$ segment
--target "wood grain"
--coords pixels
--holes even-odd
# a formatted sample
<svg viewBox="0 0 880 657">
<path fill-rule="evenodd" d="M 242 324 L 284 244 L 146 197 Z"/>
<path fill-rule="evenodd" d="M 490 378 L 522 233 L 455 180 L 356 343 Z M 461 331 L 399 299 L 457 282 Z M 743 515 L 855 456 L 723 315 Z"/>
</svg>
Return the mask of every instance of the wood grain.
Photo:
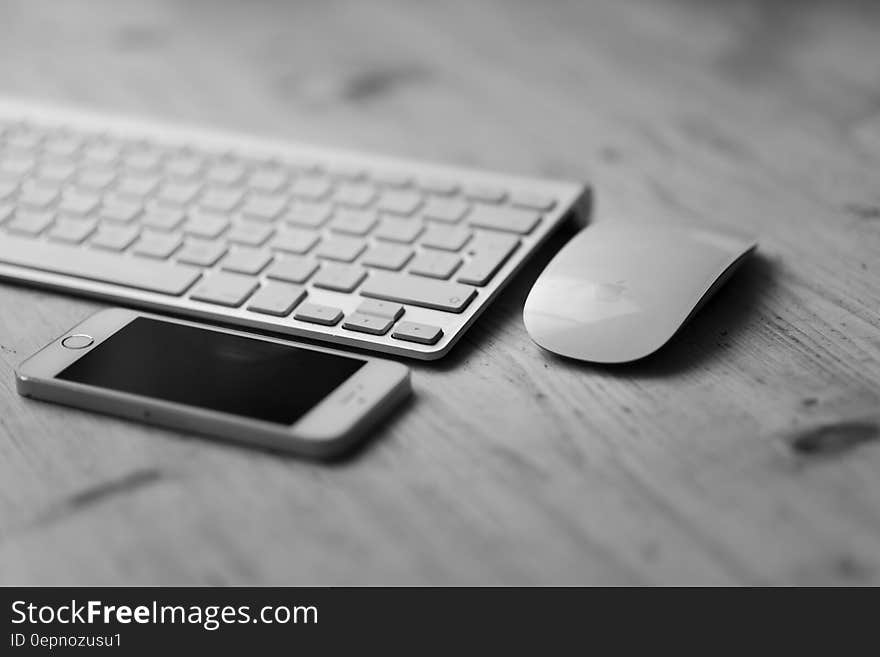
<svg viewBox="0 0 880 657">
<path fill-rule="evenodd" d="M 0 286 L 0 583 L 25 584 L 880 584 L 880 138 L 880 10 L 874 3 L 662 0 L 586 2 L 215 2 L 3 0 L 0 4 L 0 94 L 66 102 L 302 140 L 590 181 L 597 191 L 594 221 L 646 218 L 743 226 L 761 235 L 758 253 L 662 352 L 626 368 L 599 367 L 557 359 L 531 344 L 521 325 L 522 302 L 539 269 L 572 232 L 560 234 L 511 285 L 446 360 L 414 365 L 415 401 L 351 459 L 329 467 L 288 459 L 21 399 L 14 392 L 13 368 L 20 360 L 99 307 L 92 302 L 10 285 Z"/>
</svg>

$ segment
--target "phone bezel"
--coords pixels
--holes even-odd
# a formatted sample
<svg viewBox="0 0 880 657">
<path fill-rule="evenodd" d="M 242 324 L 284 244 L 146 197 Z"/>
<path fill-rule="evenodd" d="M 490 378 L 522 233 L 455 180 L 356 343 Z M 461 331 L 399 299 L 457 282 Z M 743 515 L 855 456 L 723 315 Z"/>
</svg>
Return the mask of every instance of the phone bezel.
<svg viewBox="0 0 880 657">
<path fill-rule="evenodd" d="M 344 449 L 359 438 L 366 426 L 409 393 L 409 369 L 402 364 L 274 338 L 185 320 L 120 308 L 113 308 L 98 312 L 64 333 L 22 363 L 16 373 L 19 392 L 26 396 L 198 433 L 316 456 L 326 456 Z M 59 373 L 138 317 L 142 317 L 314 351 L 338 355 L 366 363 L 290 426 L 266 421 L 56 378 Z M 63 339 L 75 334 L 87 334 L 95 340 L 86 348 L 72 349 L 62 346 Z"/>
</svg>

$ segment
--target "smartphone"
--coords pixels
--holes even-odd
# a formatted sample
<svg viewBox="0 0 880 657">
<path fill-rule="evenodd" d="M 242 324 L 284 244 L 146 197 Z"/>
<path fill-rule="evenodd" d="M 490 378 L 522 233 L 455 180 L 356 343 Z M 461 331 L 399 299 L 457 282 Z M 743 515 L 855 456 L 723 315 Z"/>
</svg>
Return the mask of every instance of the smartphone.
<svg viewBox="0 0 880 657">
<path fill-rule="evenodd" d="M 411 392 L 409 369 L 401 364 L 224 329 L 125 309 L 107 309 L 92 316 L 23 362 L 15 374 L 20 395 L 187 431 L 313 457 L 331 457 L 351 447 Z"/>
</svg>

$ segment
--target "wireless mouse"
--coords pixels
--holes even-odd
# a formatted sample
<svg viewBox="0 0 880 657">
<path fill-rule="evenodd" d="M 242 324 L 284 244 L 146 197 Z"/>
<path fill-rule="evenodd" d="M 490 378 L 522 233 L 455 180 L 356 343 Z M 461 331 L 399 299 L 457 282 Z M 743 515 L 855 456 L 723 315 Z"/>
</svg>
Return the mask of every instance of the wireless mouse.
<svg viewBox="0 0 880 657">
<path fill-rule="evenodd" d="M 540 346 L 559 355 L 597 363 L 624 363 L 648 356 L 664 345 L 757 246 L 755 238 L 732 230 L 650 223 L 603 221 L 588 226 L 569 241 L 547 266 L 535 283 L 524 306 L 523 319 L 530 337 Z"/>
</svg>

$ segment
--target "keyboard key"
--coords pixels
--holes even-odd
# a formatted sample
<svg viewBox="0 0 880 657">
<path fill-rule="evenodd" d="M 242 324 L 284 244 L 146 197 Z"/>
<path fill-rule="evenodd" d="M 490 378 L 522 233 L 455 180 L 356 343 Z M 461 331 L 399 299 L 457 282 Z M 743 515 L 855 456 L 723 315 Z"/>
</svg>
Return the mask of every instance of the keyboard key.
<svg viewBox="0 0 880 657">
<path fill-rule="evenodd" d="M 379 239 L 401 243 L 410 244 L 420 235 L 424 228 L 421 222 L 391 217 L 384 217 L 374 232 L 375 237 Z"/>
<path fill-rule="evenodd" d="M 149 172 L 157 170 L 162 160 L 162 154 L 156 150 L 148 148 L 129 153 L 123 156 L 123 164 L 127 167 L 134 170 Z"/>
<path fill-rule="evenodd" d="M 455 283 L 404 274 L 381 272 L 376 271 L 372 274 L 361 287 L 360 294 L 363 296 L 425 307 L 450 312 L 460 313 L 466 308 L 477 294 L 474 288 Z"/>
<path fill-rule="evenodd" d="M 473 257 L 484 251 L 505 251 L 509 253 L 513 251 L 521 242 L 518 236 L 509 234 L 487 231 L 478 231 L 464 252 Z"/>
<path fill-rule="evenodd" d="M 17 150 L 30 151 L 36 150 L 39 146 L 44 136 L 40 132 L 33 130 L 21 130 L 11 133 L 6 139 L 6 144 L 10 147 Z"/>
<path fill-rule="evenodd" d="M 32 185 L 22 190 L 18 197 L 18 201 L 20 205 L 39 210 L 43 210 L 47 208 L 57 199 L 59 194 L 57 188 Z"/>
<path fill-rule="evenodd" d="M 325 264 L 320 270 L 314 278 L 312 282 L 315 287 L 348 293 L 353 291 L 366 278 L 366 273 L 361 267 L 353 266 L 330 264 Z"/>
<path fill-rule="evenodd" d="M 321 226 L 329 219 L 332 214 L 332 207 L 328 204 L 321 204 L 300 202 L 292 205 L 288 211 L 284 216 L 285 221 L 294 225 L 309 228 L 317 228 Z"/>
<path fill-rule="evenodd" d="M 251 275 L 256 275 L 266 268 L 272 260 L 272 255 L 265 250 L 246 247 L 239 247 L 229 252 L 221 264 L 222 269 L 228 271 Z"/>
<path fill-rule="evenodd" d="M 459 251 L 468 241 L 471 237 L 471 231 L 463 227 L 459 226 L 431 225 L 427 230 L 421 240 L 421 244 L 427 247 L 449 251 Z"/>
<path fill-rule="evenodd" d="M 386 334 L 394 323 L 393 319 L 372 315 L 354 313 L 348 317 L 342 325 L 344 329 L 351 330 L 376 335 L 382 335 Z"/>
<path fill-rule="evenodd" d="M 405 321 L 399 323 L 392 334 L 392 338 L 412 342 L 429 345 L 437 344 L 444 332 L 439 327 L 413 322 Z"/>
<path fill-rule="evenodd" d="M 283 317 L 288 316 L 296 305 L 300 303 L 306 296 L 306 291 L 301 286 L 278 282 L 269 282 L 262 286 L 258 292 L 250 300 L 247 309 L 256 312 Z"/>
<path fill-rule="evenodd" d="M 24 178 L 31 171 L 35 168 L 36 164 L 35 160 L 31 156 L 19 157 L 14 157 L 6 154 L 0 162 L 0 176 L 20 180 Z"/>
<path fill-rule="evenodd" d="M 140 238 L 131 251 L 137 255 L 159 259 L 166 259 L 172 255 L 181 245 L 182 241 L 178 235 L 167 233 L 159 233 L 150 231 L 142 234 Z"/>
<path fill-rule="evenodd" d="M 310 259 L 294 257 L 283 257 L 275 260 L 270 267 L 266 274 L 269 278 L 301 284 L 306 282 L 314 273 L 319 267 L 318 263 Z"/>
<path fill-rule="evenodd" d="M 458 223 L 466 214 L 470 208 L 470 204 L 460 199 L 431 198 L 426 204 L 422 211 L 423 217 L 428 220 L 446 223 Z"/>
<path fill-rule="evenodd" d="M 401 188 L 410 186 L 413 182 L 413 178 L 411 176 L 404 173 L 391 171 L 379 171 L 374 173 L 372 177 L 375 182 L 381 185 L 390 187 Z"/>
<path fill-rule="evenodd" d="M 93 233 L 96 228 L 96 222 L 90 219 L 62 217 L 55 224 L 51 229 L 48 234 L 49 239 L 56 241 L 78 244 L 82 243 L 87 237 Z"/>
<path fill-rule="evenodd" d="M 303 174 L 316 175 L 321 173 L 322 169 L 321 165 L 313 158 L 302 156 L 291 156 L 287 155 L 282 158 L 284 166 Z"/>
<path fill-rule="evenodd" d="M 363 240 L 351 237 L 339 236 L 335 236 L 321 242 L 316 251 L 318 257 L 345 262 L 352 262 L 365 250 L 366 245 Z"/>
<path fill-rule="evenodd" d="M 100 205 L 100 197 L 93 194 L 80 193 L 73 191 L 71 192 L 65 192 L 58 206 L 60 212 L 82 215 L 90 214 Z"/>
<path fill-rule="evenodd" d="M 297 178 L 289 188 L 292 196 L 299 199 L 315 201 L 321 200 L 327 197 L 333 189 L 332 184 L 325 177 L 309 177 Z"/>
<path fill-rule="evenodd" d="M 404 307 L 400 304 L 373 299 L 366 299 L 357 307 L 357 312 L 359 313 L 388 318 L 395 321 L 401 317 L 404 313 Z"/>
<path fill-rule="evenodd" d="M 190 299 L 230 307 L 240 307 L 258 287 L 258 280 L 251 277 L 233 273 L 215 272 L 210 274 L 199 283 L 190 295 Z"/>
<path fill-rule="evenodd" d="M 462 261 L 460 257 L 456 254 L 441 251 L 425 250 L 418 254 L 413 260 L 409 268 L 409 272 L 417 275 L 440 279 L 448 279 L 457 268 L 461 265 Z"/>
<path fill-rule="evenodd" d="M 199 206 L 208 210 L 212 210 L 220 212 L 230 212 L 241 203 L 244 197 L 244 192 L 242 189 L 229 187 L 210 187 L 204 191 L 198 202 Z"/>
<path fill-rule="evenodd" d="M 83 157 L 102 163 L 110 163 L 120 160 L 119 164 L 123 164 L 125 159 L 136 153 L 135 148 L 146 148 L 147 140 L 126 140 L 101 132 L 91 132 L 83 136 Z"/>
<path fill-rule="evenodd" d="M 338 186 L 333 196 L 334 202 L 340 205 L 355 208 L 361 209 L 366 207 L 372 203 L 376 196 L 376 191 L 372 186 L 364 184 L 343 184 Z"/>
<path fill-rule="evenodd" d="M 147 210 L 140 222 L 145 226 L 164 231 L 171 231 L 178 227 L 184 220 L 186 216 L 182 210 L 171 208 L 154 207 Z"/>
<path fill-rule="evenodd" d="M 288 182 L 288 175 L 283 169 L 277 168 L 260 168 L 253 172 L 248 181 L 248 186 L 259 191 L 270 193 L 275 193 L 281 190 Z"/>
<path fill-rule="evenodd" d="M 556 201 L 553 197 L 523 192 L 511 193 L 510 203 L 517 207 L 545 212 L 553 209 L 556 205 Z"/>
<path fill-rule="evenodd" d="M 114 201 L 105 201 L 100 211 L 100 218 L 104 220 L 121 223 L 128 223 L 132 221 L 141 214 L 142 210 L 141 204 L 137 202 L 127 202 L 116 200 Z"/>
<path fill-rule="evenodd" d="M 9 181 L 0 181 L 0 200 L 5 200 L 11 198 L 15 193 L 18 187 L 16 183 Z"/>
<path fill-rule="evenodd" d="M 167 175 L 173 178 L 187 180 L 194 178 L 201 172 L 204 166 L 204 161 L 201 157 L 189 155 L 178 155 L 169 159 L 165 164 L 164 170 Z"/>
<path fill-rule="evenodd" d="M 53 222 L 54 218 L 53 214 L 49 212 L 27 211 L 17 211 L 12 220 L 5 224 L 7 229 L 12 232 L 24 235 L 37 236 L 49 227 Z"/>
<path fill-rule="evenodd" d="M 82 170 L 76 178 L 77 185 L 87 190 L 94 191 L 102 191 L 111 185 L 116 179 L 116 174 L 112 169 L 108 169 L 95 167 L 89 167 Z"/>
<path fill-rule="evenodd" d="M 125 196 L 129 196 L 138 199 L 143 199 L 150 195 L 158 186 L 159 182 L 159 178 L 155 176 L 135 175 L 126 175 L 117 181 L 115 192 L 120 195 Z"/>
<path fill-rule="evenodd" d="M 218 241 L 210 241 L 198 239 L 189 239 L 177 255 L 177 260 L 182 263 L 204 267 L 212 267 L 227 251 L 226 245 Z"/>
<path fill-rule="evenodd" d="M 217 237 L 224 232 L 229 225 L 229 221 L 225 216 L 207 212 L 197 212 L 190 216 L 184 225 L 183 230 L 185 234 L 205 238 L 212 239 Z"/>
<path fill-rule="evenodd" d="M 467 222 L 473 226 L 495 230 L 524 234 L 528 234 L 537 226 L 541 219 L 540 213 L 534 211 L 507 207 L 496 207 L 484 205 L 475 205 L 467 217 Z"/>
<path fill-rule="evenodd" d="M 233 224 L 226 236 L 226 238 L 229 242 L 251 246 L 261 246 L 275 233 L 274 229 L 271 225 L 260 222 L 244 220 L 241 220 Z"/>
<path fill-rule="evenodd" d="M 385 213 L 403 216 L 411 216 L 421 205 L 423 201 L 422 196 L 419 192 L 406 190 L 385 190 L 380 196 L 377 205 L 377 209 Z"/>
<path fill-rule="evenodd" d="M 197 183 L 192 183 L 181 182 L 177 183 L 167 183 L 162 185 L 159 190 L 157 196 L 157 200 L 166 205 L 179 206 L 184 206 L 193 201 L 200 191 L 201 185 Z"/>
<path fill-rule="evenodd" d="M 432 179 L 428 179 L 420 180 L 418 183 L 419 187 L 425 191 L 434 194 L 444 196 L 450 196 L 459 192 L 459 185 L 453 181 L 440 179 Z"/>
<path fill-rule="evenodd" d="M 278 231 L 270 246 L 274 249 L 291 253 L 300 254 L 304 254 L 311 250 L 319 241 L 319 235 L 311 231 L 294 228 L 286 228 Z"/>
<path fill-rule="evenodd" d="M 336 232 L 364 236 L 373 229 L 378 221 L 377 214 L 373 211 L 369 211 L 349 209 L 341 209 L 336 211 L 329 225 L 330 229 Z"/>
<path fill-rule="evenodd" d="M 43 151 L 50 155 L 65 157 L 70 157 L 76 154 L 78 150 L 82 147 L 83 142 L 80 138 L 73 136 L 63 136 L 50 139 L 43 144 Z"/>
<path fill-rule="evenodd" d="M 336 325 L 343 317 L 343 313 L 340 309 L 333 307 L 310 303 L 303 303 L 298 307 L 294 316 L 295 319 L 307 322 L 330 326 Z"/>
<path fill-rule="evenodd" d="M 503 202 L 507 196 L 507 191 L 500 187 L 484 185 L 466 185 L 463 191 L 465 198 L 475 201 L 480 201 L 484 203 L 488 203 L 497 204 Z"/>
<path fill-rule="evenodd" d="M 43 139 L 43 135 L 40 131 L 27 128 L 20 128 L 10 133 L 6 140 L 6 144 L 12 148 L 19 149 L 25 151 L 32 151 L 38 148 Z"/>
<path fill-rule="evenodd" d="M 327 171 L 331 176 L 345 180 L 360 180 L 366 176 L 366 171 L 362 166 L 354 164 L 337 163 L 327 167 Z"/>
<path fill-rule="evenodd" d="M 174 296 L 180 296 L 200 278 L 200 272 L 171 263 L 132 258 L 114 253 L 84 249 L 80 247 L 9 236 L 4 236 L 0 241 L 0 262 L 106 283 Z"/>
<path fill-rule="evenodd" d="M 245 168 L 239 163 L 219 163 L 210 167 L 206 173 L 206 177 L 209 181 L 222 184 L 231 185 L 238 183 L 242 180 L 246 172 Z"/>
<path fill-rule="evenodd" d="M 485 234 L 477 237 L 467 250 L 471 258 L 458 273 L 457 281 L 471 285 L 482 286 L 487 284 L 504 263 L 520 244 L 520 240 L 512 236 L 500 234 L 494 235 Z"/>
<path fill-rule="evenodd" d="M 41 166 L 35 175 L 38 181 L 43 182 L 60 184 L 69 181 L 76 173 L 77 169 L 73 164 L 65 162 L 50 162 Z"/>
<path fill-rule="evenodd" d="M 97 248 L 115 251 L 122 251 L 126 249 L 137 239 L 139 231 L 138 227 L 134 226 L 114 225 L 101 225 L 90 240 L 90 244 Z"/>
<path fill-rule="evenodd" d="M 368 266 L 397 271 L 403 268 L 406 263 L 412 258 L 413 252 L 409 247 L 398 244 L 380 242 L 370 247 L 362 259 L 362 263 Z"/>
<path fill-rule="evenodd" d="M 251 218 L 266 221 L 272 221 L 278 218 L 286 208 L 287 204 L 287 198 L 282 195 L 257 194 L 249 197 L 245 202 L 242 208 L 243 215 Z"/>
</svg>

